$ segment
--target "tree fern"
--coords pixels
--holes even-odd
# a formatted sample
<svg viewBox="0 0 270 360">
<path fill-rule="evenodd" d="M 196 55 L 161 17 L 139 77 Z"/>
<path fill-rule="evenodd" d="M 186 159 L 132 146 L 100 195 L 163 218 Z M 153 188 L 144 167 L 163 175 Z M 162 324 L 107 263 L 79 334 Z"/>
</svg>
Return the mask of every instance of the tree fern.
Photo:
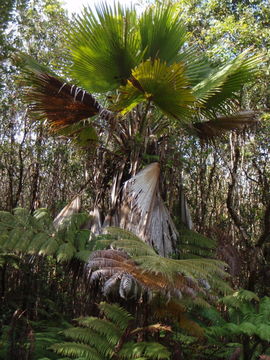
<svg viewBox="0 0 270 360">
<path fill-rule="evenodd" d="M 266 297 L 259 299 L 255 293 L 245 290 L 239 290 L 233 294 L 225 297 L 220 300 L 220 302 L 226 304 L 228 321 L 222 320 L 218 317 L 212 317 L 212 323 L 214 324 L 205 330 L 210 342 L 219 343 L 228 342 L 231 340 L 238 341 L 237 346 L 241 346 L 244 352 L 249 351 L 249 359 L 255 359 L 255 350 L 261 346 L 265 341 L 270 342 L 270 318 L 269 314 L 270 298 Z M 209 314 L 205 312 L 201 314 L 209 319 Z"/>
<path fill-rule="evenodd" d="M 216 248 L 216 244 L 215 240 L 209 238 L 189 229 L 183 225 L 178 229 L 179 233 L 179 255 L 181 259 L 186 259 L 206 257 L 206 258 L 213 257 Z"/>
<path fill-rule="evenodd" d="M 7 253 L 17 253 L 45 256 L 49 255 L 55 257 L 60 262 L 68 261 L 75 257 L 80 260 L 86 261 L 90 254 L 92 244 L 88 242 L 90 231 L 85 229 L 81 230 L 81 226 L 88 220 L 88 215 L 82 213 L 74 214 L 62 221 L 60 226 L 56 229 L 53 220 L 46 209 L 40 209 L 35 211 L 33 215 L 29 213 L 26 209 L 16 208 L 12 214 L 7 212 L 0 212 L 0 251 Z"/>
<path fill-rule="evenodd" d="M 224 280 L 226 276 L 223 263 L 219 261 L 211 259 L 192 259 L 178 260 L 165 258 L 157 254 L 150 245 L 146 244 L 133 234 L 122 229 L 108 228 L 107 232 L 116 237 L 116 241 L 112 239 L 110 246 L 115 250 L 102 250 L 93 253 L 87 266 L 93 270 L 92 279 L 98 274 L 98 278 L 109 277 L 115 274 L 121 279 L 124 274 L 128 274 L 139 283 L 142 287 L 165 292 L 177 293 L 178 290 L 183 294 L 189 296 L 195 296 L 201 294 L 206 293 L 206 288 L 219 291 L 230 292 L 230 287 Z M 206 280 L 208 287 L 202 280 Z M 103 269 L 106 272 L 99 272 Z"/>
<path fill-rule="evenodd" d="M 169 351 L 161 344 L 154 342 L 136 342 L 136 333 L 142 329 L 133 329 L 132 315 L 116 304 L 112 305 L 103 302 L 98 307 L 105 318 L 98 318 L 92 317 L 82 318 L 77 320 L 80 327 L 74 327 L 63 331 L 64 335 L 72 341 L 70 342 L 55 344 L 50 348 L 61 355 L 83 360 L 135 359 L 169 359 L 170 355 Z M 158 324 L 156 328 L 158 332 L 160 328 L 164 331 L 169 329 Z M 144 329 L 146 331 L 151 329 L 151 325 Z"/>
</svg>

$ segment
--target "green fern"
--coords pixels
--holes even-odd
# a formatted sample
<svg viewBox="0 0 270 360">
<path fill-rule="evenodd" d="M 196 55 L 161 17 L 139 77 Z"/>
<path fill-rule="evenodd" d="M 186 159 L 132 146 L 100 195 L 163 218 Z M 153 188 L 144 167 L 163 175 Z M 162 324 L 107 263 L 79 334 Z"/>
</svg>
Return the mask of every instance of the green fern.
<svg viewBox="0 0 270 360">
<path fill-rule="evenodd" d="M 240 346 L 245 352 L 249 348 L 250 355 L 250 359 L 255 359 L 256 353 L 256 349 L 258 349 L 266 342 L 270 342 L 270 317 L 269 313 L 270 303 L 270 297 L 265 297 L 261 299 L 254 293 L 247 290 L 239 290 L 231 295 L 227 296 L 219 301 L 227 306 L 227 311 L 228 321 L 222 320 L 219 318 L 212 318 L 213 326 L 208 327 L 206 330 L 206 334 L 210 342 L 220 346 L 225 343 L 229 343 L 231 340 L 237 343 L 237 347 Z M 206 311 L 203 315 L 209 318 Z M 230 352 L 233 352 L 233 347 Z"/>
<path fill-rule="evenodd" d="M 161 344 L 154 342 L 135 342 L 132 338 L 132 333 L 135 334 L 137 329 L 132 329 L 133 319 L 131 315 L 126 310 L 115 304 L 113 305 L 104 302 L 99 305 L 100 312 L 106 317 L 102 318 L 89 317 L 78 319 L 78 323 L 81 327 L 74 327 L 63 331 L 64 335 L 72 341 L 68 342 L 55 344 L 50 348 L 61 355 L 83 360 L 98 360 L 121 359 L 143 359 L 147 360 L 154 359 L 170 359 L 170 352 Z"/>
<path fill-rule="evenodd" d="M 179 231 L 179 251 L 181 259 L 186 259 L 206 257 L 208 258 L 213 256 L 214 252 L 216 248 L 216 241 L 194 231 L 190 230 L 186 226 L 182 226 L 178 229 Z"/>
<path fill-rule="evenodd" d="M 141 286 L 155 290 L 163 291 L 172 294 L 178 291 L 185 295 L 193 297 L 197 295 L 206 294 L 207 289 L 211 292 L 219 291 L 225 293 L 230 293 L 231 289 L 225 280 L 227 276 L 224 270 L 225 264 L 217 260 L 201 258 L 191 259 L 183 259 L 179 260 L 167 258 L 158 255 L 152 247 L 145 243 L 132 233 L 122 229 L 114 228 L 106 228 L 107 233 L 111 235 L 110 247 L 115 250 L 103 250 L 92 253 L 88 266 L 93 270 L 92 279 L 99 276 L 106 275 L 110 277 L 114 274 L 120 278 L 124 274 L 129 274 L 131 278 L 137 280 Z M 103 239 L 100 235 L 99 243 L 103 244 Z M 108 237 L 106 237 L 105 244 L 108 244 Z"/>
<path fill-rule="evenodd" d="M 70 261 L 73 257 L 84 262 L 89 258 L 93 244 L 89 244 L 88 240 L 90 235 L 90 231 L 80 227 L 88 220 L 88 215 L 83 213 L 75 214 L 58 229 L 55 229 L 52 218 L 46 209 L 37 209 L 32 216 L 26 209 L 16 208 L 12 214 L 8 212 L 0 211 L 0 251 L 6 253 L 39 255 L 42 256 L 54 256 L 60 262 L 65 262 Z"/>
</svg>

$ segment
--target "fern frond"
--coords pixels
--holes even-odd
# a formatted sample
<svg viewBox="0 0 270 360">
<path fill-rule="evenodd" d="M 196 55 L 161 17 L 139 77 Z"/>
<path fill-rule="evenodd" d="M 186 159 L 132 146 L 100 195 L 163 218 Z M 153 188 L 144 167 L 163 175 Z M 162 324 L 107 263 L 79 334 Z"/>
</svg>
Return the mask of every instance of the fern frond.
<svg viewBox="0 0 270 360">
<path fill-rule="evenodd" d="M 119 327 L 122 331 L 126 329 L 129 323 L 133 318 L 130 313 L 129 314 L 126 310 L 115 304 L 109 304 L 105 302 L 101 302 L 99 305 L 100 310 L 103 312 L 106 317 L 107 318 L 112 321 L 112 323 Z"/>
<path fill-rule="evenodd" d="M 215 248 L 216 248 L 216 244 L 215 240 L 206 237 L 194 231 L 187 228 L 188 227 L 181 226 L 179 230 L 179 239 L 181 251 L 180 256 L 181 259 L 196 257 L 211 257 Z"/>
<path fill-rule="evenodd" d="M 55 231 L 52 218 L 46 209 L 37 209 L 32 216 L 28 210 L 18 208 L 14 210 L 14 215 L 4 212 L 0 214 L 0 248 L 6 251 L 18 252 L 26 254 L 46 256 L 55 256 L 59 262 L 69 261 L 75 257 L 85 262 L 88 260 L 90 253 L 88 242 L 90 231 L 85 229 L 83 230 L 80 229 L 88 218 L 88 214 L 82 213 L 74 214 L 64 221 L 58 231 Z"/>
<path fill-rule="evenodd" d="M 112 281 L 114 285 L 119 284 L 124 274 L 129 274 L 131 279 L 136 279 L 142 287 L 160 291 L 166 291 L 176 295 L 179 291 L 185 295 L 194 297 L 200 293 L 204 293 L 210 289 L 222 291 L 227 294 L 230 290 L 229 285 L 225 282 L 226 274 L 224 270 L 225 264 L 219 261 L 211 259 L 200 259 L 178 260 L 166 258 L 159 255 L 147 244 L 143 242 L 136 236 L 131 236 L 131 239 L 123 239 L 112 240 L 111 246 L 116 250 L 105 250 L 93 252 L 87 267 L 94 270 L 92 277 L 96 278 L 103 274 L 106 276 L 115 276 Z M 125 235 L 125 231 L 121 230 L 119 236 Z M 114 229 L 111 231 L 115 234 L 118 230 Z M 111 284 L 108 281 L 107 285 Z"/>
<path fill-rule="evenodd" d="M 231 295 L 229 295 L 221 299 L 220 301 L 226 305 L 230 306 L 231 307 L 240 308 L 245 305 L 243 304 L 246 302 L 248 303 L 253 300 L 257 302 L 259 302 L 259 299 L 257 295 L 253 292 L 246 290 L 241 289 L 241 290 L 235 292 Z"/>
<path fill-rule="evenodd" d="M 70 328 L 63 331 L 63 334 L 68 338 L 69 338 L 73 341 L 80 342 L 95 348 L 96 350 L 105 356 L 112 355 L 114 348 L 114 344 L 109 343 L 103 335 L 100 335 L 88 328 L 83 328 L 73 327 L 75 328 Z"/>
<path fill-rule="evenodd" d="M 256 329 L 256 335 L 260 337 L 261 339 L 269 342 L 270 340 L 270 325 L 268 324 L 260 324 Z"/>
<path fill-rule="evenodd" d="M 156 343 L 147 342 L 133 343 L 130 342 L 125 344 L 122 348 L 119 353 L 120 356 L 126 359 L 136 359 L 139 357 L 144 357 L 147 359 L 169 359 L 171 354 L 170 353 L 163 345 Z"/>
<path fill-rule="evenodd" d="M 76 248 L 70 243 L 65 243 L 59 246 L 56 254 L 57 258 L 58 261 L 60 262 L 64 261 L 68 261 L 72 259 L 72 257 L 74 257 L 76 252 Z"/>
<path fill-rule="evenodd" d="M 154 359 L 169 359 L 170 353 L 165 346 L 154 342 L 135 342 L 131 341 L 127 342 L 127 338 L 134 337 L 141 331 L 155 332 L 162 331 L 170 331 L 170 328 L 157 324 L 151 325 L 143 329 L 132 329 L 132 316 L 126 310 L 115 304 L 111 305 L 104 302 L 98 305 L 102 313 L 108 320 L 91 317 L 77 319 L 78 324 L 84 328 L 74 327 L 63 331 L 64 335 L 77 342 L 69 342 L 57 344 L 50 347 L 59 354 L 74 357 L 77 359 L 91 360 L 130 359 L 134 360 L 143 359 L 147 360 Z"/>
<path fill-rule="evenodd" d="M 61 343 L 52 345 L 51 348 L 52 350 L 61 355 L 74 357 L 78 358 L 79 357 L 90 360 L 104 360 L 104 359 L 101 354 L 99 354 L 96 350 L 89 346 L 81 343 L 71 342 L 69 343 Z"/>
<path fill-rule="evenodd" d="M 15 221 L 14 217 L 10 212 L 4 211 L 0 211 L 0 229 L 4 229 L 2 228 L 8 229 L 12 229 L 14 227 Z"/>
<path fill-rule="evenodd" d="M 259 307 L 258 311 L 260 315 L 264 318 L 265 321 L 269 320 L 270 322 L 270 311 L 269 313 L 270 305 L 270 298 L 265 296 L 260 300 Z"/>
<path fill-rule="evenodd" d="M 104 319 L 101 319 L 93 317 L 85 317 L 87 318 L 83 318 L 77 319 L 78 324 L 84 327 L 90 328 L 99 334 L 105 337 L 107 341 L 111 344 L 115 346 L 117 343 L 122 334 L 122 332 L 116 325 L 109 321 Z"/>
</svg>

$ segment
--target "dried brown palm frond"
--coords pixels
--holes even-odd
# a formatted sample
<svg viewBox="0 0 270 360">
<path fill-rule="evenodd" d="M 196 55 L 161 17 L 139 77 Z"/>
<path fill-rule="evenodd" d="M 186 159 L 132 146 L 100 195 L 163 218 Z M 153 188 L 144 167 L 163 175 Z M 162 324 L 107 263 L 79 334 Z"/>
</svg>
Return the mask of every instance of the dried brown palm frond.
<svg viewBox="0 0 270 360">
<path fill-rule="evenodd" d="M 211 139 L 217 136 L 223 135 L 226 131 L 235 130 L 242 130 L 254 124 L 258 121 L 258 112 L 249 110 L 251 111 L 242 111 L 230 116 L 223 116 L 217 117 L 217 119 L 199 123 L 193 123 L 193 129 L 197 135 L 202 139 Z"/>
<path fill-rule="evenodd" d="M 124 184 L 122 198 L 122 205 L 120 209 L 120 227 L 129 230 L 138 236 L 157 250 L 159 254 L 166 256 L 174 251 L 178 234 L 170 215 L 160 195 L 159 187 L 160 165 L 156 162 L 147 166 Z"/>
<path fill-rule="evenodd" d="M 69 203 L 64 207 L 56 217 L 53 222 L 54 227 L 57 229 L 60 227 L 61 227 L 62 224 L 71 219 L 72 215 L 79 212 L 81 208 L 81 199 L 79 195 L 78 195 Z"/>
<path fill-rule="evenodd" d="M 74 85 L 65 82 L 59 78 L 48 73 L 32 70 L 29 76 L 30 87 L 25 94 L 25 96 L 30 105 L 30 111 L 34 113 L 36 118 L 47 119 L 51 130 L 56 132 L 66 127 L 74 124 L 84 119 L 98 115 L 106 119 L 111 118 L 113 114 L 101 106 L 93 96 L 84 90 Z"/>
</svg>

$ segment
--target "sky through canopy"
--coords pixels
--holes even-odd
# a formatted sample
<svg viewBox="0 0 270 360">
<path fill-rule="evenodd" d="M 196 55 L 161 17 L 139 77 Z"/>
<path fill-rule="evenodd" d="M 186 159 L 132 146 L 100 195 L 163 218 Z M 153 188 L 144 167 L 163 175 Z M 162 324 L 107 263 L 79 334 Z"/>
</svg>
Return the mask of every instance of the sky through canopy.
<svg viewBox="0 0 270 360">
<path fill-rule="evenodd" d="M 69 14 L 76 13 L 80 13 L 84 6 L 90 5 L 91 7 L 100 2 L 99 0 L 63 0 L 63 7 L 68 10 Z M 120 3 L 124 5 L 128 5 L 132 3 L 132 4 L 136 4 L 136 2 L 131 0 L 119 0 Z M 111 5 L 114 3 L 114 0 L 106 0 L 106 4 L 107 3 Z"/>
</svg>

